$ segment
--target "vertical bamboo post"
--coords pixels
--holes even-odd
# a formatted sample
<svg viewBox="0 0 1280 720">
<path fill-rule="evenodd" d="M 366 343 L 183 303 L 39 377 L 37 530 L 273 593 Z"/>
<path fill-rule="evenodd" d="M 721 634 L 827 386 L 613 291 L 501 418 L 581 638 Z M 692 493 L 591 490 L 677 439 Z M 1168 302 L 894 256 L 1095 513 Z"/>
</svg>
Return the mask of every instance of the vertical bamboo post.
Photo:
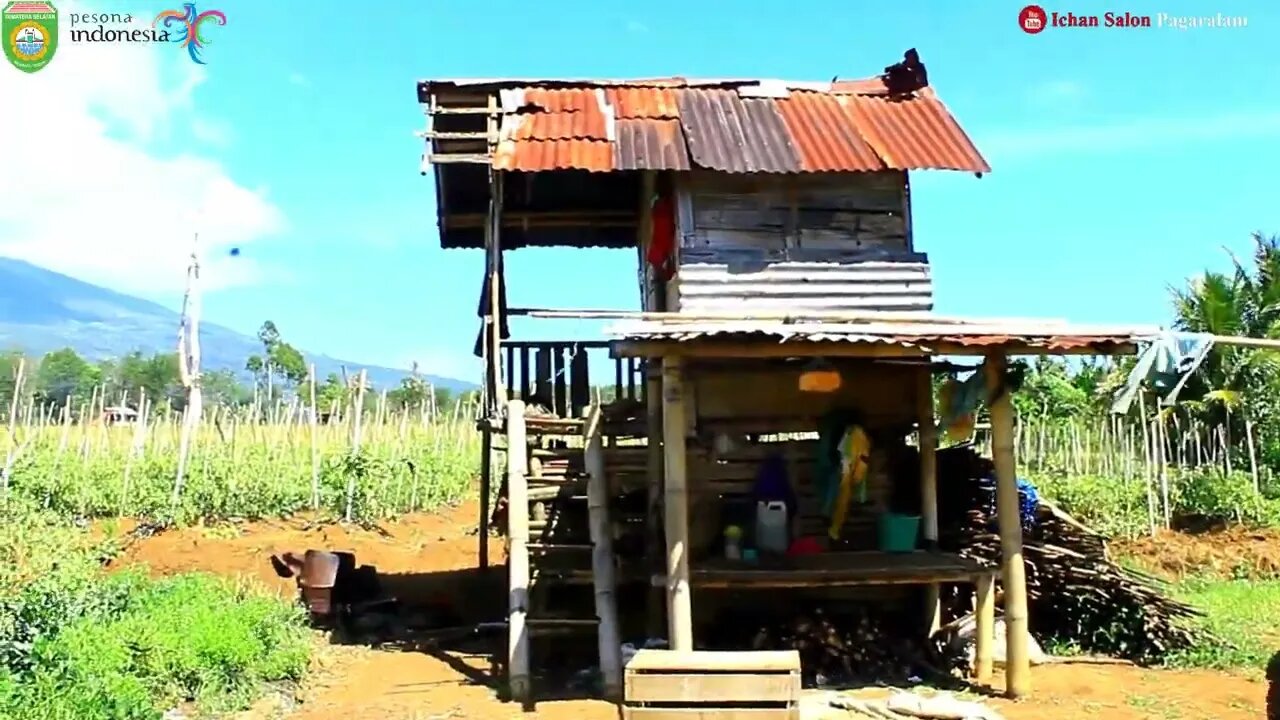
<svg viewBox="0 0 1280 720">
<path fill-rule="evenodd" d="M 1245 420 L 1245 426 L 1247 449 L 1249 457 L 1250 468 L 1254 490 L 1260 493 L 1262 489 L 1254 442 L 1253 427 L 1250 416 L 1246 413 Z"/>
<path fill-rule="evenodd" d="M 934 414 L 931 368 L 927 364 L 918 372 L 916 380 L 916 403 L 920 468 L 922 529 L 926 549 L 936 552 L 938 540 L 938 510 L 936 466 L 937 430 Z M 928 637 L 932 637 L 941 625 L 940 606 L 940 583 L 931 583 L 926 586 L 925 615 Z"/>
<path fill-rule="evenodd" d="M 513 400 L 507 404 L 507 484 L 508 500 L 507 515 L 509 602 L 508 615 L 508 679 L 511 696 L 514 701 L 526 703 L 530 695 L 530 650 L 526 622 L 530 573 L 528 549 L 529 513 L 527 480 L 528 446 L 526 437 L 525 406 L 523 400 Z"/>
<path fill-rule="evenodd" d="M 588 509 L 592 550 L 592 568 L 595 596 L 595 608 L 599 623 L 597 636 L 600 665 L 606 699 L 619 700 L 622 696 L 621 653 L 617 615 L 615 567 L 611 527 L 608 508 L 610 494 L 606 468 L 602 435 L 602 411 L 598 401 L 590 406 L 586 419 L 584 460 L 588 474 Z"/>
<path fill-rule="evenodd" d="M 1004 591 L 1006 632 L 1006 694 L 1013 698 L 1026 696 L 1030 690 L 1029 636 L 1025 569 L 1022 546 L 1022 532 L 1016 474 L 1016 458 L 1013 449 L 1014 411 L 1009 393 L 1005 387 L 1007 358 L 1002 350 L 989 355 L 984 366 L 989 403 L 993 453 L 997 485 L 997 507 L 1002 553 L 1002 582 Z"/>
<path fill-rule="evenodd" d="M 651 565 L 648 570 L 655 573 L 665 572 L 663 556 L 664 542 L 663 512 L 664 460 L 663 425 L 663 402 L 661 358 L 646 359 L 647 453 L 647 472 L 646 555 Z M 646 609 L 646 627 L 649 637 L 660 637 L 667 626 L 665 593 L 662 587 L 651 587 Z"/>
<path fill-rule="evenodd" d="M 308 371 L 309 417 L 310 452 L 311 460 L 312 510 L 318 510 L 320 505 L 320 491 L 319 478 L 320 460 L 318 446 L 318 415 L 316 381 L 316 371 L 315 364 L 310 364 Z"/>
<path fill-rule="evenodd" d="M 1153 458 L 1155 450 L 1151 430 L 1147 416 L 1145 396 L 1139 391 L 1139 405 L 1144 453 L 1144 483 L 1146 487 L 1149 533 L 1153 538 L 1156 534 L 1156 502 L 1154 490 L 1155 476 L 1155 467 Z"/>
<path fill-rule="evenodd" d="M 689 538 L 685 407 L 683 387 L 683 359 L 678 356 L 667 356 L 662 359 L 663 411 L 662 415 L 665 466 L 664 509 L 667 556 L 667 572 L 668 636 L 670 649 L 678 651 L 693 651 L 691 596 L 689 574 L 688 543 Z"/>
<path fill-rule="evenodd" d="M 979 682 L 989 682 L 992 676 L 993 661 L 995 594 L 994 590 L 995 574 L 988 573 L 978 577 L 976 584 L 976 614 L 974 672 L 975 679 Z"/>
</svg>

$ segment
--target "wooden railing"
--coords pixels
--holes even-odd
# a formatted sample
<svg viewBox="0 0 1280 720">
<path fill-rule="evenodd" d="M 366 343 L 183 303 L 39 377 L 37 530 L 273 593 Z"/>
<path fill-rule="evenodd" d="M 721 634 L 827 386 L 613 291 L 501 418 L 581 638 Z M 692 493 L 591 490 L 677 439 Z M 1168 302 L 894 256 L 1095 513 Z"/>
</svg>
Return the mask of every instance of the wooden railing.
<svg viewBox="0 0 1280 720">
<path fill-rule="evenodd" d="M 596 388 L 606 384 L 590 378 L 590 359 L 608 353 L 608 341 L 506 341 L 501 342 L 507 399 L 523 399 L 526 403 L 541 405 L 561 417 L 581 417 L 583 412 L 591 403 Z M 617 358 L 613 360 L 614 370 L 612 381 L 613 397 L 604 397 L 605 401 L 644 401 L 644 361 L 636 358 Z"/>
</svg>

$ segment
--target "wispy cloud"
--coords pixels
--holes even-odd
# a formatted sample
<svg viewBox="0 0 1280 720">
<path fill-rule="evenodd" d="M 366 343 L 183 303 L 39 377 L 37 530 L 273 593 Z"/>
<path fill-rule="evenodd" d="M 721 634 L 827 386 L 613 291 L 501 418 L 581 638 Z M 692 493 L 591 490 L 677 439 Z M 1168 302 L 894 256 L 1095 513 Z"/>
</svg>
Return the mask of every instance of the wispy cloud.
<svg viewBox="0 0 1280 720">
<path fill-rule="evenodd" d="M 311 86 L 310 80 L 304 75 L 298 72 L 293 72 L 288 75 L 287 79 L 289 83 L 295 86 L 307 88 Z"/>
<path fill-rule="evenodd" d="M 1147 149 L 1153 147 L 1230 139 L 1271 137 L 1280 135 L 1280 110 L 1237 112 L 1186 118 L 1156 117 L 1138 117 L 1092 126 L 1071 126 L 992 131 L 978 134 L 979 146 L 986 154 L 1016 158 L 1065 153 L 1108 153 L 1120 150 Z"/>
<path fill-rule="evenodd" d="M 233 136 L 230 126 L 224 122 L 203 118 L 194 118 L 191 124 L 191 132 L 196 139 L 208 145 L 224 149 L 232 144 Z"/>
<path fill-rule="evenodd" d="M 646 33 L 649 31 L 649 27 L 642 22 L 630 18 L 626 23 L 626 30 L 631 33 L 638 34 Z"/>
</svg>

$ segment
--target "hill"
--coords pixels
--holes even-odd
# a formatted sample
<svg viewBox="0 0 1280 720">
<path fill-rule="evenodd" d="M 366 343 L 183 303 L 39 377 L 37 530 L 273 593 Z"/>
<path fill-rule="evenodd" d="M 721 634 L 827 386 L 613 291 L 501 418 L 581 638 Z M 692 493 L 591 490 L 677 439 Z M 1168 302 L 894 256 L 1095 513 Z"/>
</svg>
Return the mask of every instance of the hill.
<svg viewBox="0 0 1280 720">
<path fill-rule="evenodd" d="M 67 347 L 92 360 L 120 357 L 136 350 L 151 353 L 173 350 L 180 314 L 157 303 L 126 295 L 15 259 L 0 257 L 0 349 L 17 348 L 36 355 Z M 259 341 L 254 337 L 211 323 L 201 322 L 202 365 L 208 370 L 229 369 L 243 374 L 246 357 L 262 351 Z M 302 351 L 309 361 L 315 363 L 320 378 L 345 366 L 349 372 L 364 367 L 375 387 L 390 388 L 408 374 L 408 370 L 364 365 Z M 423 378 L 439 387 L 455 391 L 474 389 L 476 384 L 456 379 L 427 375 Z"/>
</svg>

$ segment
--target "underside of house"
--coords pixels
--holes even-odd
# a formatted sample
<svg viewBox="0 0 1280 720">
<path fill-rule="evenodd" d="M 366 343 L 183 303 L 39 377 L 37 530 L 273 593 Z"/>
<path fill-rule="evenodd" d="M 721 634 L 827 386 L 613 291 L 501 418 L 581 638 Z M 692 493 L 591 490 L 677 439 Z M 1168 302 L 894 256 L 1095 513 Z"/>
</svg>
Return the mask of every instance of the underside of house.
<svg viewBox="0 0 1280 720">
<path fill-rule="evenodd" d="M 962 320 L 934 313 L 930 261 L 912 227 L 911 171 L 951 169 L 980 176 L 991 169 L 926 81 L 912 54 L 871 79 L 808 84 L 765 80 L 440 80 L 419 82 L 418 96 L 430 120 L 423 173 L 434 173 L 441 246 L 485 251 L 477 350 L 486 360 L 482 494 L 481 558 L 487 564 L 490 523 L 506 538 L 510 590 L 508 677 L 514 699 L 528 699 L 531 680 L 556 662 L 541 636 L 584 633 L 598 644 L 604 694 L 627 699 L 631 715 L 645 715 L 644 672 L 778 670 L 776 655 L 699 652 L 752 650 L 753 627 L 724 627 L 735 611 L 812 602 L 831 609 L 852 601 L 918 608 L 918 633 L 926 638 L 947 620 L 942 588 L 967 586 L 979 628 L 973 671 L 980 681 L 991 674 L 995 578 L 1003 582 L 1008 692 L 1027 692 L 1026 614 L 1007 364 L 1009 355 L 1133 352 L 1132 331 L 1017 319 Z M 939 546 L 938 422 L 933 383 L 960 355 L 981 358 L 974 397 L 989 410 L 1003 567 L 976 562 Z M 529 247 L 613 248 L 635 256 L 636 307 L 613 310 L 508 307 L 505 296 L 503 253 Z M 507 321 L 512 317 L 614 319 L 605 337 L 590 342 L 510 338 Z M 624 693 L 621 641 L 656 636 L 682 658 L 627 663 Z M 593 377 L 601 362 L 612 359 L 611 377 Z"/>
</svg>

